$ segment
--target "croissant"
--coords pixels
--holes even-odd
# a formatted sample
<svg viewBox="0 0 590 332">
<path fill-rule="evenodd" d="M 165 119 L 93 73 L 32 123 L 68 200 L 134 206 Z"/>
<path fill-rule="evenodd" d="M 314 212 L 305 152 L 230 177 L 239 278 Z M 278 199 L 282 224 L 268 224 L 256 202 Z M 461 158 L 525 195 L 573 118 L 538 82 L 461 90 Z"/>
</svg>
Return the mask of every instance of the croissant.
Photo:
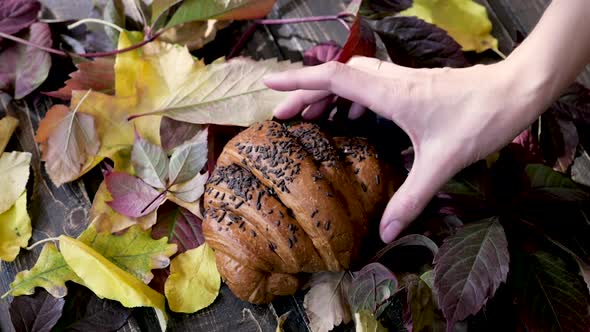
<svg viewBox="0 0 590 332">
<path fill-rule="evenodd" d="M 392 181 L 374 148 L 364 138 L 328 137 L 317 125 L 305 123 L 287 127 L 271 120 L 248 127 L 228 142 L 217 161 L 217 166 L 207 183 L 204 198 L 205 215 L 203 230 L 206 242 L 214 249 L 218 268 L 223 279 L 237 297 L 248 302 L 259 304 L 271 302 L 274 297 L 293 294 L 299 287 L 298 274 L 325 271 L 340 271 L 348 268 L 357 257 L 363 239 L 368 231 L 368 221 L 378 216 L 393 191 Z"/>
</svg>

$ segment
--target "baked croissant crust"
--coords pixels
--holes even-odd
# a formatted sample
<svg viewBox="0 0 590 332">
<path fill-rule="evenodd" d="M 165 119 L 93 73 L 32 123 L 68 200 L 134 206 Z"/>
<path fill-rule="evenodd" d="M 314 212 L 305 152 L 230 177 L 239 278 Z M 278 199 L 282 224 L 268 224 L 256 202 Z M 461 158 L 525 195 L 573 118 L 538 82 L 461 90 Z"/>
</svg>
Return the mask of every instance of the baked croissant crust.
<svg viewBox="0 0 590 332">
<path fill-rule="evenodd" d="M 208 181 L 204 197 L 205 216 L 203 230 L 206 241 L 215 251 L 217 266 L 222 277 L 235 295 L 243 300 L 257 304 L 270 302 L 276 296 L 293 294 L 299 288 L 298 273 L 346 270 L 357 257 L 363 239 L 367 233 L 370 220 L 378 216 L 393 192 L 392 182 L 375 150 L 365 139 L 343 137 L 331 138 L 313 124 L 299 124 L 288 128 L 272 120 L 251 126 L 236 136 L 226 145 L 217 162 L 217 167 Z"/>
</svg>

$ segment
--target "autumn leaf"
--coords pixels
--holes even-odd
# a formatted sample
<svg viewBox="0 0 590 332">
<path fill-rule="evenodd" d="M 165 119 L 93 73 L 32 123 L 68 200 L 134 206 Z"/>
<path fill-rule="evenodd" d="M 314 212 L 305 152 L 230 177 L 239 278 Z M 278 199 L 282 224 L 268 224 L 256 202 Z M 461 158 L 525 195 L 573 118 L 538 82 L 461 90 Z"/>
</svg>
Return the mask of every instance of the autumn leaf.
<svg viewBox="0 0 590 332">
<path fill-rule="evenodd" d="M 351 316 L 349 305 L 346 299 L 346 294 L 350 286 L 351 280 L 350 275 L 346 272 L 320 272 L 312 274 L 309 284 L 311 288 L 305 296 L 304 301 L 304 305 L 305 311 L 310 321 L 310 326 L 312 331 L 321 332 L 326 332 L 331 330 L 336 326 L 350 322 Z"/>
<path fill-rule="evenodd" d="M 197 134 L 203 130 L 203 126 L 202 125 L 179 121 L 164 116 L 161 121 L 160 132 L 161 146 L 167 151 L 171 151 L 178 146 L 179 146 L 194 138 Z"/>
<path fill-rule="evenodd" d="M 199 49 L 215 39 L 217 35 L 217 31 L 227 27 L 232 21 L 210 20 L 204 21 L 196 21 L 180 24 L 166 30 L 158 39 L 159 40 L 164 42 L 186 46 L 189 50 L 194 51 Z"/>
<path fill-rule="evenodd" d="M 299 67 L 299 64 L 288 61 L 279 62 L 275 59 L 256 61 L 245 58 L 235 58 L 226 62 L 216 61 L 206 66 L 201 66 L 197 68 L 184 78 L 183 84 L 176 91 L 170 91 L 166 97 L 158 100 L 158 105 L 150 111 L 144 112 L 139 112 L 130 118 L 135 119 L 148 115 L 155 115 L 166 116 L 181 121 L 202 124 L 211 124 L 245 126 L 272 118 L 272 110 L 280 101 L 284 99 L 285 93 L 272 90 L 265 86 L 261 78 L 272 72 L 286 70 Z"/>
<path fill-rule="evenodd" d="M 529 331 L 586 331 L 590 325 L 590 315 L 589 311 L 590 301 L 587 288 L 582 279 L 568 263 L 559 257 L 544 251 L 537 251 L 536 253 L 523 257 L 517 256 L 517 264 L 513 264 L 516 271 L 510 273 L 515 275 L 513 286 L 516 293 L 518 305 L 523 323 Z"/>
<path fill-rule="evenodd" d="M 165 300 L 163 296 L 150 288 L 131 274 L 121 269 L 116 265 L 105 258 L 93 249 L 85 244 L 75 239 L 63 235 L 59 237 L 60 250 L 67 264 L 84 282 L 87 287 L 100 297 L 119 301 L 124 306 L 129 308 L 146 306 L 154 308 L 161 328 L 165 331 L 166 327 Z"/>
<path fill-rule="evenodd" d="M 24 331 L 47 332 L 51 331 L 61 316 L 64 303 L 64 299 L 52 297 L 50 294 L 42 290 L 38 290 L 33 296 L 20 296 L 15 298 L 10 305 L 10 318 L 16 331 Z"/>
<path fill-rule="evenodd" d="M 37 21 L 37 16 L 41 6 L 38 1 L 30 0 L 3 0 L 0 4 L 0 32 L 8 34 L 14 34 L 28 27 L 32 24 Z"/>
<path fill-rule="evenodd" d="M 95 126 L 95 120 L 93 116 L 78 112 L 80 105 L 84 100 L 82 99 L 73 111 L 69 111 L 67 107 L 63 105 L 54 105 L 40 122 L 35 139 L 41 145 L 42 153 L 42 158 L 45 162 L 45 167 L 53 183 L 57 186 L 75 179 L 78 174 L 82 171 L 87 159 L 91 158 L 98 152 L 100 145 Z"/>
<path fill-rule="evenodd" d="M 50 293 L 53 297 L 60 298 L 67 295 L 67 289 L 64 282 L 71 281 L 81 284 L 84 282 L 69 268 L 61 254 L 53 243 L 47 243 L 43 248 L 34 266 L 29 270 L 21 271 L 16 275 L 14 280 L 10 285 L 10 290 L 3 297 L 9 294 L 13 296 L 28 295 L 35 293 L 35 287 L 41 287 Z"/>
<path fill-rule="evenodd" d="M 508 274 L 509 260 L 508 245 L 504 229 L 496 218 L 492 218 L 478 222 L 466 225 L 455 234 L 447 238 L 435 258 L 435 284 L 438 302 L 447 321 L 447 330 L 451 330 L 456 323 L 479 311 L 487 301 L 495 292 L 502 282 L 505 282 Z"/>
<path fill-rule="evenodd" d="M 203 194 L 205 189 L 205 185 L 209 177 L 208 172 L 204 174 L 198 174 L 192 179 L 186 182 L 172 186 L 168 195 L 167 198 L 173 201 L 177 202 L 178 201 L 172 198 L 177 198 L 187 203 L 193 203 L 197 201 Z"/>
<path fill-rule="evenodd" d="M 114 172 L 105 177 L 105 182 L 108 189 L 114 199 L 107 204 L 114 210 L 124 215 L 134 218 L 139 218 L 148 215 L 155 210 L 165 201 L 166 196 L 147 184 L 139 178 L 122 172 Z"/>
<path fill-rule="evenodd" d="M 567 177 L 560 173 L 555 171 L 549 167 L 541 164 L 531 164 L 526 166 L 525 171 L 530 184 L 530 189 L 522 195 L 525 199 L 539 202 L 544 201 L 552 203 L 559 202 L 569 202 L 582 204 L 586 204 L 590 199 L 590 193 L 583 189 Z"/>
<path fill-rule="evenodd" d="M 0 193 L 0 214 L 6 212 L 17 200 L 25 190 L 29 177 L 31 153 L 25 152 L 7 152 L 0 154 L 0 187 L 2 190 Z"/>
<path fill-rule="evenodd" d="M 190 141 L 187 142 L 182 145 L 175 148 L 170 158 L 168 174 L 168 182 L 172 184 L 179 184 L 190 180 L 196 176 L 205 165 L 207 161 L 207 137 L 208 131 L 206 129 L 202 131 Z"/>
<path fill-rule="evenodd" d="M 486 8 L 482 5 L 470 0 L 449 0 L 445 1 L 429 0 L 413 0 L 412 7 L 400 13 L 400 15 L 407 16 L 415 16 L 420 18 L 443 29 L 461 45 L 464 51 L 471 51 L 482 52 L 489 49 L 497 49 L 498 45 L 498 41 L 491 35 L 492 29 L 492 25 L 487 15 Z"/>
<path fill-rule="evenodd" d="M 432 254 L 433 259 L 437 254 L 439 249 L 437 245 L 429 238 L 423 235 L 419 234 L 409 234 L 390 243 L 386 246 L 379 250 L 372 260 L 373 261 L 377 261 L 393 250 L 400 247 L 412 246 L 416 246 L 423 247 L 429 250 Z"/>
<path fill-rule="evenodd" d="M 160 146 L 152 144 L 138 135 L 136 135 L 132 151 L 131 159 L 137 176 L 150 186 L 161 189 L 165 189 L 166 187 L 168 176 L 168 157 L 164 150 Z"/>
<path fill-rule="evenodd" d="M 24 191 L 12 207 L 0 214 L 0 261 L 5 261 L 12 262 L 18 254 L 21 248 L 25 248 L 26 247 L 31 236 L 32 229 L 30 219 L 27 210 L 27 204 L 26 191 Z"/>
<path fill-rule="evenodd" d="M 170 256 L 176 253 L 177 249 L 176 244 L 168 244 L 168 238 L 163 238 L 159 240 L 154 240 L 151 236 L 151 230 L 143 230 L 138 226 L 132 226 L 126 232 L 121 235 L 115 235 L 108 232 L 104 232 L 98 233 L 92 224 L 79 236 L 78 240 L 89 246 L 99 254 L 120 268 L 130 273 L 147 284 L 153 279 L 152 269 L 161 269 L 167 267 L 170 262 Z"/>
<path fill-rule="evenodd" d="M 387 332 L 389 329 L 384 328 L 382 324 L 375 318 L 375 316 L 368 311 L 362 311 L 355 313 L 353 317 L 355 324 L 355 332 Z"/>
<path fill-rule="evenodd" d="M 403 66 L 418 68 L 425 67 L 464 67 L 469 65 L 461 50 L 460 45 L 454 40 L 443 30 L 418 18 L 412 17 L 399 17 L 387 17 L 375 23 L 375 30 L 382 40 L 393 62 Z"/>
<path fill-rule="evenodd" d="M 410 325 L 413 332 L 432 331 L 443 331 L 446 327 L 446 322 L 438 306 L 434 286 L 434 270 L 428 270 L 411 282 L 409 284 L 407 290 L 407 303 L 409 308 L 411 319 Z M 461 331 L 460 324 L 456 324 L 454 331 Z"/>
<path fill-rule="evenodd" d="M 15 130 L 18 126 L 19 120 L 11 116 L 6 116 L 0 120 L 0 156 L 2 155 L 11 137 Z M 0 210 L 1 212 L 1 207 Z"/>
<path fill-rule="evenodd" d="M 348 39 L 342 48 L 342 50 L 337 59 L 340 62 L 346 63 L 348 61 L 354 56 L 374 57 L 377 50 L 376 41 L 374 33 L 368 22 L 361 16 L 357 16 L 351 27 Z"/>
<path fill-rule="evenodd" d="M 134 218 L 126 216 L 117 212 L 110 207 L 108 203 L 113 200 L 105 182 L 103 181 L 95 194 L 95 195 L 90 212 L 89 220 L 96 220 L 95 225 L 99 232 L 108 232 L 115 233 L 126 229 L 134 225 L 139 225 L 144 229 L 150 229 L 156 222 L 157 209 L 151 213 L 139 218 Z"/>
<path fill-rule="evenodd" d="M 165 293 L 171 310 L 176 312 L 189 313 L 194 313 L 210 305 L 217 297 L 220 289 L 221 279 L 215 261 L 215 255 L 212 249 L 205 243 L 197 248 L 189 250 L 179 255 L 173 259 L 170 268 L 171 273 L 165 284 Z"/>
<path fill-rule="evenodd" d="M 93 6 L 93 1 L 85 0 L 72 1 L 52 0 L 38 0 L 43 4 L 44 8 L 51 12 L 50 18 L 53 19 L 63 21 L 74 20 L 78 20 L 90 17 Z"/>
<path fill-rule="evenodd" d="M 167 203 L 160 208 L 158 214 L 158 220 L 156 224 L 153 228 L 152 236 L 157 239 L 167 237 L 170 243 L 175 243 L 178 247 L 178 253 L 182 253 L 188 250 L 196 248 L 205 243 L 205 241 L 202 230 L 202 220 L 186 209 L 173 204 Z"/>
<path fill-rule="evenodd" d="M 69 75 L 71 78 L 65 82 L 65 86 L 56 91 L 44 93 L 49 96 L 65 100 L 70 100 L 72 97 L 72 92 L 78 90 L 91 90 L 108 94 L 114 93 L 115 83 L 115 75 L 114 68 L 115 62 L 113 58 L 98 58 L 92 61 L 78 63 L 76 66 L 79 69 Z"/>
<path fill-rule="evenodd" d="M 547 164 L 552 165 L 554 170 L 564 173 L 568 171 L 575 158 L 578 145 L 580 140 L 576 126 L 572 120 L 565 119 L 548 112 L 544 114 L 541 123 L 541 135 L 540 140 L 541 148 Z"/>
<path fill-rule="evenodd" d="M 228 20 L 239 20 L 254 19 L 264 17 L 270 11 L 276 0 L 185 0 L 167 24 L 166 27 L 170 27 L 187 22 L 194 21 L 203 21 L 211 19 Z M 166 0 L 162 1 L 156 1 L 167 5 L 159 5 L 158 8 L 164 8 L 165 11 L 171 5 L 175 3 L 175 1 Z M 153 14 L 154 18 L 160 15 L 157 10 Z"/>
<path fill-rule="evenodd" d="M 380 263 L 371 263 L 362 268 L 360 271 L 354 273 L 347 297 L 352 311 L 355 312 L 365 311 L 378 317 L 382 313 L 386 306 L 386 302 L 398 291 L 398 281 L 393 273 Z"/>
</svg>

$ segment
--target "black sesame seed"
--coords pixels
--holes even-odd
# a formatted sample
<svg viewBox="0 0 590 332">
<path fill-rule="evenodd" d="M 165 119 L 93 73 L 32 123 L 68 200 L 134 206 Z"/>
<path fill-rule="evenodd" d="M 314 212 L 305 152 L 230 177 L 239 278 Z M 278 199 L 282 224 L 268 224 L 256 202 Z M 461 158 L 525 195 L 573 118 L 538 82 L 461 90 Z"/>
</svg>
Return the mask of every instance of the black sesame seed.
<svg viewBox="0 0 590 332">
<path fill-rule="evenodd" d="M 321 222 L 319 221 L 316 222 L 316 226 L 318 229 L 321 225 Z"/>
<path fill-rule="evenodd" d="M 311 215 L 311 218 L 314 218 L 317 213 L 319 213 L 319 210 L 316 209 L 316 211 L 315 209 Z"/>
<path fill-rule="evenodd" d="M 331 225 L 330 221 L 327 221 L 324 226 L 325 230 L 329 230 L 330 228 L 330 223 Z"/>
<path fill-rule="evenodd" d="M 213 197 L 216 198 L 217 198 L 220 192 L 216 192 L 215 196 Z"/>
<path fill-rule="evenodd" d="M 375 176 L 376 180 L 376 182 L 379 186 L 380 182 L 380 176 L 378 175 Z"/>
<path fill-rule="evenodd" d="M 366 192 L 367 192 L 367 186 L 363 183 L 361 181 L 361 186 L 363 191 Z"/>
<path fill-rule="evenodd" d="M 292 248 L 294 243 L 292 239 L 290 237 L 288 240 L 289 248 Z"/>
<path fill-rule="evenodd" d="M 241 208 L 240 207 L 244 202 L 245 201 L 242 201 L 238 202 L 235 206 L 234 205 L 235 209 Z"/>
<path fill-rule="evenodd" d="M 256 237 L 257 233 L 256 235 L 256 232 L 253 230 L 250 231 L 252 237 Z"/>
</svg>

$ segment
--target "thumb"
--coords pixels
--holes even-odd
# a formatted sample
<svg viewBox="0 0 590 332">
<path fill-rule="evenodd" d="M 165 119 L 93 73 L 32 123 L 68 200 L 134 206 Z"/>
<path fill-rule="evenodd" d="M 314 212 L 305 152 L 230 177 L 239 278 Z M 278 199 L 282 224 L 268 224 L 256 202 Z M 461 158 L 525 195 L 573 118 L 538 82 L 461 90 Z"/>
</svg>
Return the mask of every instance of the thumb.
<svg viewBox="0 0 590 332">
<path fill-rule="evenodd" d="M 435 194 L 448 180 L 452 176 L 452 172 L 447 165 L 442 165 L 433 158 L 418 158 L 418 155 L 407 178 L 402 185 L 395 193 L 389 202 L 382 217 L 380 224 L 380 235 L 383 242 L 388 243 L 394 240 L 423 210 Z"/>
</svg>

